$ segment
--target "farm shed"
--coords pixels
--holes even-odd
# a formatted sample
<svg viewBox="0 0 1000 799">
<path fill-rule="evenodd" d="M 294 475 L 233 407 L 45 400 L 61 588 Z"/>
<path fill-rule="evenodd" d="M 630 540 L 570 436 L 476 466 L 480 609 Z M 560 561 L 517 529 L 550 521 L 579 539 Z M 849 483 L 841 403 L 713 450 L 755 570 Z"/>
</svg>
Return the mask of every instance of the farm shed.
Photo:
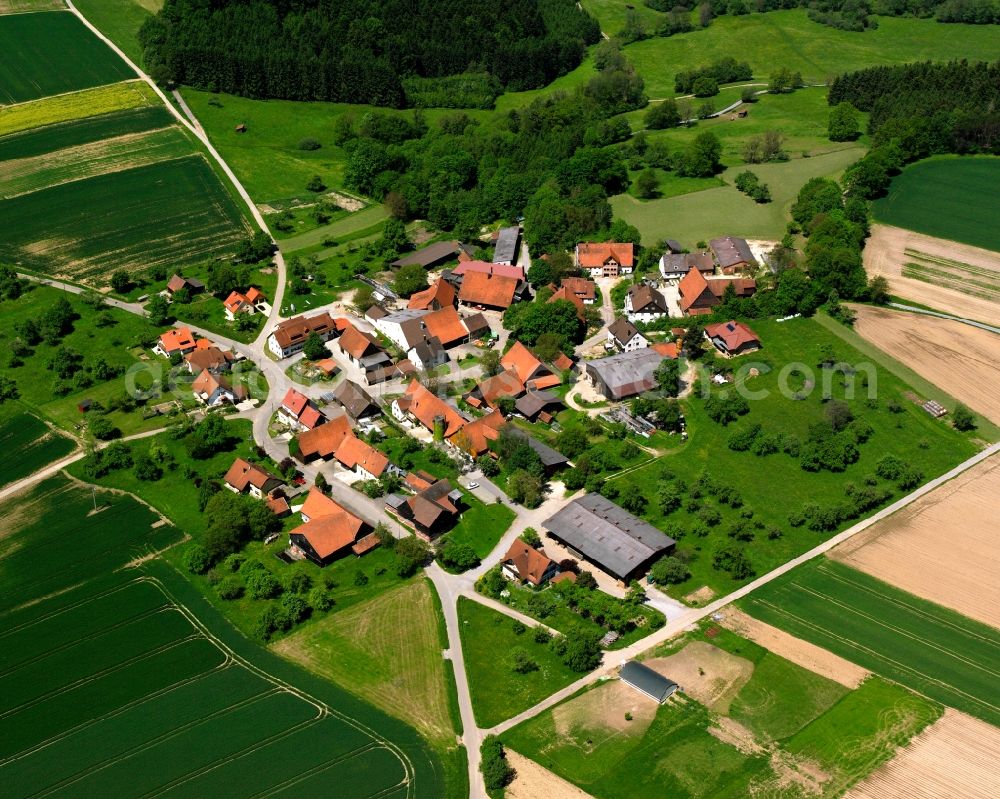
<svg viewBox="0 0 1000 799">
<path fill-rule="evenodd" d="M 598 494 L 590 493 L 569 503 L 561 510 L 543 522 L 543 527 L 552 537 L 561 542 L 586 560 L 622 582 L 627 582 L 644 574 L 655 560 L 674 551 L 676 542 L 664 533 Z"/>
<path fill-rule="evenodd" d="M 679 689 L 678 684 L 639 662 L 633 660 L 625 663 L 621 668 L 619 674 L 621 680 L 641 693 L 662 704 L 670 696 Z"/>
</svg>

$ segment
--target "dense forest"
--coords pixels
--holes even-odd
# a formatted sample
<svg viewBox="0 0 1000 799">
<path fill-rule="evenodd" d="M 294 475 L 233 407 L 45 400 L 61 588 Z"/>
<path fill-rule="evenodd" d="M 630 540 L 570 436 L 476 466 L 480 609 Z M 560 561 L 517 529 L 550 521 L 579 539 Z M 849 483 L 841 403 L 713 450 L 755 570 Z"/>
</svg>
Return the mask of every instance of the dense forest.
<svg viewBox="0 0 1000 799">
<path fill-rule="evenodd" d="M 962 62 L 920 63 L 889 67 L 874 67 L 839 76 L 831 85 L 828 100 L 833 107 L 848 103 L 869 114 L 869 131 L 874 145 L 866 156 L 847 170 L 844 181 L 853 195 L 871 199 L 884 193 L 894 175 L 907 163 L 938 153 L 1000 153 L 1000 61 L 991 64 Z"/>
<path fill-rule="evenodd" d="M 571 0 L 506 0 L 502 4 L 483 0 L 385 0 L 166 0 L 161 12 L 146 22 L 140 33 L 146 68 L 158 82 L 173 82 L 252 97 L 368 103 L 394 107 L 429 104 L 460 107 L 488 105 L 502 89 L 520 90 L 538 87 L 575 68 L 583 58 L 586 46 L 600 39 L 599 25 Z"/>
<path fill-rule="evenodd" d="M 691 13 L 697 9 L 698 25 L 706 28 L 714 17 L 726 15 L 734 16 L 794 8 L 806 8 L 809 18 L 819 23 L 844 30 L 859 31 L 878 26 L 875 16 L 909 16 L 925 18 L 932 17 L 943 23 L 1000 24 L 1000 2 L 996 0 L 644 0 L 646 6 L 668 14 L 658 30 L 645 30 L 635 15 L 630 18 L 622 35 L 628 41 L 650 35 L 667 36 L 692 30 L 694 26 Z"/>
</svg>

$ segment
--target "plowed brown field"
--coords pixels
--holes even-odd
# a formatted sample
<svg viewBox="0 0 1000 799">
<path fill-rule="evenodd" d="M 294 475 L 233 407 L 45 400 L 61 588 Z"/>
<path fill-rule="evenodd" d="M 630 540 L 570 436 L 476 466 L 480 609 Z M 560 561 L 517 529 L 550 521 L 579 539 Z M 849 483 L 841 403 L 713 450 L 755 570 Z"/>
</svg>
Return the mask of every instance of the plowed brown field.
<svg viewBox="0 0 1000 799">
<path fill-rule="evenodd" d="M 1000 297 L 995 288 L 1000 277 L 1000 253 L 929 236 L 882 224 L 875 224 L 864 250 L 864 264 L 869 276 L 882 275 L 888 279 L 893 294 L 941 311 L 1000 326 Z"/>
<path fill-rule="evenodd" d="M 1000 529 L 997 525 L 997 498 L 1000 494 L 1000 457 L 993 456 L 831 551 L 830 556 L 913 594 L 950 608 L 975 620 L 1000 628 Z"/>
<path fill-rule="evenodd" d="M 952 709 L 946 709 L 941 718 L 913 739 L 888 762 L 846 793 L 844 799 L 995 799 L 1000 793 L 1000 729 Z"/>
<path fill-rule="evenodd" d="M 1000 393 L 996 390 L 1000 382 L 1000 335 L 962 323 L 930 316 L 867 306 L 851 306 L 857 314 L 855 329 L 857 333 L 926 379 L 995 423 L 1000 423 Z"/>
</svg>

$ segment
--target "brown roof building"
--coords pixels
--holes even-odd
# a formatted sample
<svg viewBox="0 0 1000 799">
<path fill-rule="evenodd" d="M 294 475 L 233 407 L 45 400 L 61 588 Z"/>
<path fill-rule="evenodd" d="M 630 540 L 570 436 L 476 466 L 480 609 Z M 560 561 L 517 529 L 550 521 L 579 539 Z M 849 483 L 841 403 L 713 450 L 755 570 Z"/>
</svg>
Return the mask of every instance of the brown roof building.
<svg viewBox="0 0 1000 799">
<path fill-rule="evenodd" d="M 439 310 L 445 307 L 455 305 L 457 295 L 454 287 L 445 280 L 439 280 L 427 289 L 416 293 L 411 296 L 407 305 L 407 309 L 420 310 Z"/>
<path fill-rule="evenodd" d="M 278 358 L 284 358 L 301 351 L 310 333 L 314 332 L 324 341 L 328 341 L 338 335 L 343 328 L 344 320 L 335 320 L 327 311 L 312 317 L 298 316 L 279 323 L 268 338 L 268 347 Z"/>
<path fill-rule="evenodd" d="M 513 370 L 521 382 L 528 388 L 543 389 L 552 387 L 561 383 L 561 376 L 556 374 L 551 368 L 547 366 L 521 342 L 517 341 L 501 358 L 500 363 L 506 370 Z"/>
<path fill-rule="evenodd" d="M 731 357 L 760 349 L 761 343 L 758 336 L 746 325 L 741 322 L 732 320 L 725 322 L 706 326 L 704 334 L 723 355 Z"/>
<path fill-rule="evenodd" d="M 707 280 L 697 269 L 692 269 L 680 282 L 678 286 L 680 295 L 680 308 L 686 315 L 700 315 L 710 313 L 712 308 L 719 304 L 728 285 L 733 285 L 737 297 L 750 297 L 756 292 L 756 281 L 750 278 L 736 278 Z"/>
<path fill-rule="evenodd" d="M 751 270 L 756 268 L 758 264 L 746 240 L 741 238 L 728 236 L 713 239 L 708 243 L 724 275 L 733 274 L 737 271 Z"/>
<path fill-rule="evenodd" d="M 225 486 L 236 493 L 248 493 L 258 498 L 262 498 L 284 485 L 283 480 L 271 474 L 262 468 L 242 458 L 236 458 L 226 474 L 224 480 Z"/>
<path fill-rule="evenodd" d="M 304 523 L 291 531 L 289 536 L 292 549 L 320 566 L 326 565 L 332 561 L 349 553 L 356 544 L 370 532 L 369 526 L 362 520 L 349 512 L 317 489 L 312 488 L 301 510 Z"/>
<path fill-rule="evenodd" d="M 535 549 L 519 539 L 514 541 L 508 550 L 502 562 L 502 572 L 510 579 L 520 582 L 527 582 L 534 586 L 538 587 L 554 577 L 558 571 L 558 564 L 547 556 L 543 551 Z"/>
<path fill-rule="evenodd" d="M 350 421 L 347 416 L 339 416 L 300 434 L 297 439 L 298 449 L 298 457 L 303 461 L 307 462 L 315 458 L 329 459 L 333 456 L 345 437 L 353 434 L 351 430 Z"/>
<path fill-rule="evenodd" d="M 394 415 L 411 416 L 427 429 L 433 432 L 439 423 L 445 439 L 449 438 L 465 425 L 466 421 L 456 409 L 428 390 L 415 379 L 409 384 L 404 396 L 393 402 Z"/>
<path fill-rule="evenodd" d="M 519 282 L 516 278 L 476 271 L 470 271 L 464 275 L 459 293 L 459 300 L 464 303 L 494 309 L 506 309 L 513 303 Z"/>
<path fill-rule="evenodd" d="M 577 245 L 575 252 L 576 264 L 581 268 L 589 271 L 591 276 L 616 277 L 622 274 L 630 274 L 634 267 L 634 247 L 632 243 L 621 243 L 615 242 L 595 243 L 585 242 Z"/>
<path fill-rule="evenodd" d="M 460 512 L 457 504 L 461 499 L 461 492 L 453 488 L 447 479 L 440 479 L 409 497 L 403 497 L 399 495 L 390 495 L 387 499 L 387 508 L 412 525 L 416 535 L 426 541 L 430 541 L 453 524 Z"/>
</svg>

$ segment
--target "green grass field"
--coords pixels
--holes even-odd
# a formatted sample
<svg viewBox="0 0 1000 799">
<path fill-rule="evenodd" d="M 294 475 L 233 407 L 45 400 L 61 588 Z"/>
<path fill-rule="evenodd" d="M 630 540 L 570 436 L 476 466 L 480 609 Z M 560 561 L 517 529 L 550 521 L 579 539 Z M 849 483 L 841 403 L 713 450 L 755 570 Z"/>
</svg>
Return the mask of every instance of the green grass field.
<svg viewBox="0 0 1000 799">
<path fill-rule="evenodd" d="M 706 624 L 665 645 L 657 654 L 684 657 L 684 649 L 694 641 L 710 644 L 753 664 L 753 673 L 734 696 L 727 713 L 714 713 L 684 692 L 659 707 L 616 682 L 598 684 L 501 735 L 505 745 L 529 757 L 600 799 L 650 799 L 670 795 L 691 799 L 756 796 L 814 796 L 833 799 L 894 755 L 896 749 L 940 715 L 940 707 L 894 684 L 873 677 L 853 691 L 794 664 L 726 630 Z M 709 729 L 733 729 L 745 748 L 738 749 L 726 735 L 714 736 Z M 709 670 L 705 681 L 727 680 L 722 671 Z M 788 776 L 798 772 L 794 787 L 789 785 Z M 631 720 L 623 718 L 630 707 Z M 758 754 L 747 753 L 756 745 Z"/>
<path fill-rule="evenodd" d="M 0 414 L 0 486 L 6 485 L 29 475 L 46 465 L 71 453 L 77 447 L 74 441 L 51 430 L 35 416 L 20 410 L 5 408 Z"/>
<path fill-rule="evenodd" d="M 90 364 L 98 354 L 112 365 L 128 368 L 139 364 L 136 347 L 145 339 L 155 339 L 160 331 L 138 316 L 114 309 L 95 311 L 73 296 L 53 288 L 35 286 L 18 300 L 4 302 L 0 307 L 0 345 L 8 347 L 17 336 L 16 328 L 21 321 L 38 319 L 59 296 L 67 299 L 79 317 L 73 323 L 73 329 L 59 344 L 84 355 L 84 365 Z M 110 399 L 122 396 L 126 389 L 126 375 L 83 388 L 67 380 L 70 391 L 60 397 L 54 389 L 59 380 L 47 366 L 58 347 L 43 343 L 33 346 L 20 366 L 10 367 L 4 362 L 4 372 L 16 382 L 23 404 L 63 429 L 74 431 L 82 427 L 85 418 L 76 405 L 83 399 L 94 399 L 106 405 Z M 114 411 L 108 414 L 108 419 L 126 435 L 163 426 L 163 418 L 142 419 L 142 409 L 130 412 Z M 149 388 L 154 377 L 164 378 L 167 361 L 149 361 L 145 373 L 136 379 L 136 388 Z"/>
<path fill-rule="evenodd" d="M 874 203 L 874 215 L 878 221 L 926 234 L 1000 252 L 1000 224 L 996 204 L 996 186 L 1000 176 L 1000 158 L 980 157 L 946 157 L 929 159 L 908 166 L 893 180 L 887 196 Z"/>
<path fill-rule="evenodd" d="M 112 41 L 137 65 L 142 65 L 142 50 L 138 40 L 138 32 L 144 22 L 162 7 L 162 0 L 81 0 L 73 4 L 86 18 Z"/>
<path fill-rule="evenodd" d="M 462 647 L 476 722 L 482 727 L 490 727 L 525 710 L 582 676 L 568 669 L 546 644 L 539 644 L 534 641 L 530 629 L 519 635 L 513 631 L 511 618 L 484 606 L 473 600 L 460 597 L 458 603 Z M 538 670 L 522 674 L 515 672 L 509 662 L 510 649 L 521 646 L 539 666 Z"/>
<path fill-rule="evenodd" d="M 0 68 L 0 103 L 9 104 L 110 84 L 136 77 L 131 69 L 85 27 L 79 19 L 66 11 L 0 16 L 0 50 L 4 55 Z"/>
<path fill-rule="evenodd" d="M 745 388 L 770 392 L 765 399 L 749 401 L 750 412 L 725 428 L 706 416 L 703 400 L 696 396 L 683 402 L 690 440 L 678 450 L 613 480 L 621 489 L 630 484 L 638 485 L 649 502 L 643 516 L 658 527 L 677 524 L 683 534 L 678 547 L 690 561 L 691 579 L 668 589 L 672 596 L 682 597 L 705 584 L 722 596 L 741 584 L 711 565 L 715 549 L 733 542 L 726 533 L 744 512 L 753 511 L 754 539 L 747 544 L 747 552 L 758 576 L 823 541 L 828 534 L 790 525 L 789 514 L 813 502 L 823 508 L 846 500 L 845 484 L 861 484 L 880 458 L 890 452 L 921 470 L 928 480 L 974 454 L 977 448 L 971 439 L 928 415 L 905 395 L 911 387 L 879 362 L 853 348 L 813 319 L 797 319 L 782 323 L 766 320 L 749 321 L 762 340 L 764 349 L 744 360 L 744 370 L 755 364 L 762 374 L 744 381 Z M 765 457 L 728 449 L 729 434 L 756 422 L 767 432 L 782 432 L 806 441 L 809 425 L 823 419 L 822 384 L 826 376 L 817 367 L 823 347 L 831 346 L 838 360 L 853 365 L 862 374 L 870 368 L 869 386 L 874 387 L 877 404 L 869 408 L 866 389 L 859 384 L 849 404 L 855 416 L 869 422 L 874 431 L 869 441 L 859 446 L 860 458 L 842 473 L 804 471 L 798 459 L 779 452 Z M 717 509 L 722 523 L 709 527 L 705 538 L 689 532 L 698 528 L 698 507 L 693 514 L 686 505 L 693 498 L 685 494 L 682 507 L 666 516 L 659 511 L 658 496 L 664 469 L 692 485 L 703 471 L 739 491 L 745 506 L 736 510 L 703 496 L 696 505 Z M 803 401 L 792 398 L 802 386 L 803 377 L 789 379 L 787 395 L 780 392 L 779 373 L 790 364 L 800 364 L 811 370 L 816 387 Z M 830 384 L 833 397 L 845 397 L 847 389 L 835 378 Z M 879 486 L 900 495 L 891 483 L 878 481 Z M 899 403 L 899 413 L 889 410 L 891 402 Z M 780 537 L 770 538 L 770 528 L 778 529 Z M 936 391 L 927 395 L 936 398 L 944 394 Z M 731 369 L 742 365 L 734 360 Z"/>
<path fill-rule="evenodd" d="M 6 589 L 0 612 L 0 775 L 10 796 L 25 797 L 43 793 L 139 796 L 155 791 L 193 797 L 226 793 L 242 795 L 264 790 L 274 796 L 319 797 L 334 783 L 342 796 L 403 796 L 398 787 L 411 780 L 418 796 L 442 796 L 440 769 L 410 730 L 332 686 L 291 667 L 236 635 L 177 574 L 158 561 L 136 569 L 117 570 L 130 560 L 178 539 L 173 527 L 151 528 L 155 515 L 126 495 L 98 493 L 99 514 L 89 514 L 91 491 L 59 477 L 3 508 L 5 531 L 0 567 Z"/>
<path fill-rule="evenodd" d="M 810 21 L 804 9 L 715 18 L 708 28 L 667 38 L 652 38 L 626 46 L 625 53 L 645 80 L 647 94 L 653 99 L 674 96 L 674 74 L 727 56 L 748 61 L 754 71 L 754 78 L 765 83 L 773 70 L 782 67 L 800 72 L 807 82 L 826 82 L 837 74 L 874 65 L 950 59 L 995 60 L 997 53 L 995 31 L 987 26 L 940 24 L 933 20 L 898 17 L 878 17 L 878 28 L 860 33 L 839 30 Z M 598 0 L 609 5 L 624 5 L 624 0 Z"/>
<path fill-rule="evenodd" d="M 1000 673 L 1000 632 L 913 596 L 841 564 L 824 559 L 800 567 L 753 593 L 741 603 L 748 612 L 797 636 L 810 641 L 938 701 L 995 724 L 1000 722 L 1000 708 L 996 688 Z"/>
<path fill-rule="evenodd" d="M 232 199 L 202 155 L 196 154 L 52 187 L 0 202 L 0 225 L 9 232 L 0 248 L 0 257 L 52 275 L 103 285 L 107 275 L 116 269 L 141 270 L 160 264 L 172 269 L 234 251 L 236 244 L 251 230 Z"/>
<path fill-rule="evenodd" d="M 457 524 L 447 534 L 448 538 L 470 546 L 480 558 L 486 557 L 494 548 L 515 519 L 515 512 L 506 505 L 487 505 L 467 491 L 463 491 L 464 502 L 469 507 L 463 511 Z"/>
<path fill-rule="evenodd" d="M 778 240 L 784 235 L 789 210 L 803 184 L 812 177 L 838 177 L 845 168 L 865 154 L 863 148 L 852 146 L 847 148 L 810 158 L 798 158 L 782 163 L 753 165 L 752 170 L 770 188 L 773 200 L 766 204 L 758 204 L 731 185 L 737 174 L 747 167 L 742 165 L 729 167 L 721 176 L 727 185 L 660 199 L 640 200 L 628 194 L 611 197 L 613 213 L 638 228 L 645 243 L 650 244 L 662 238 L 678 238 L 693 251 L 696 242 L 722 235 L 733 235 L 751 238 Z"/>
</svg>

